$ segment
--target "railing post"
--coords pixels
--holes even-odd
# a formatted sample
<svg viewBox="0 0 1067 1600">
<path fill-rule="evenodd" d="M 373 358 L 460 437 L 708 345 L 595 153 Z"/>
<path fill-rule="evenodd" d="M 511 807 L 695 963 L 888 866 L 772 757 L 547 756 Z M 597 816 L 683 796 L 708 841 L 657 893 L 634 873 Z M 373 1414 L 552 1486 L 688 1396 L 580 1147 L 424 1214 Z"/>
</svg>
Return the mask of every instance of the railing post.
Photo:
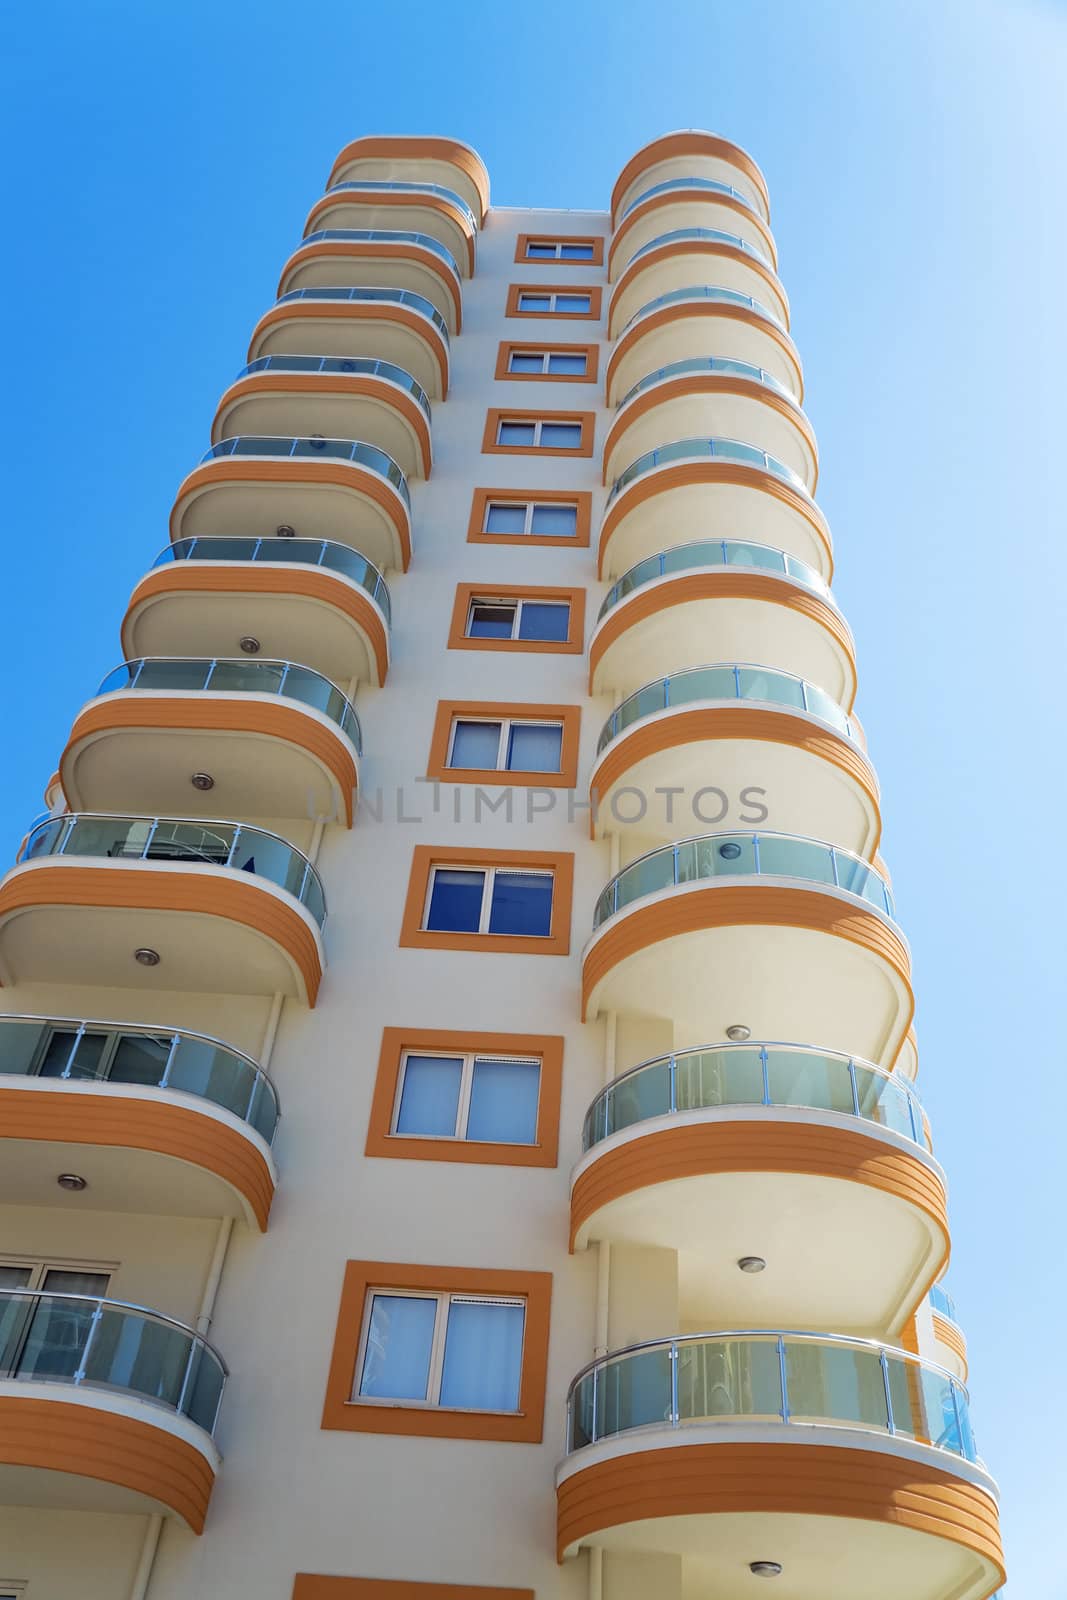
<svg viewBox="0 0 1067 1600">
<path fill-rule="evenodd" d="M 263 542 L 262 537 L 257 537 L 255 541 L 252 557 L 253 562 L 259 560 Z"/>
<path fill-rule="evenodd" d="M 208 665 L 203 684 L 202 689 L 206 691 L 210 686 L 217 663 L 217 658 L 212 658 Z"/>
<path fill-rule="evenodd" d="M 733 671 L 735 686 L 735 697 L 740 700 L 742 698 L 740 674 L 740 668 L 736 663 L 733 667 Z"/>
<path fill-rule="evenodd" d="M 257 1070 L 253 1076 L 252 1084 L 244 1114 L 244 1120 L 251 1124 L 253 1107 L 255 1107 L 262 1081 L 262 1074 Z"/>
<path fill-rule="evenodd" d="M 137 662 L 135 670 L 129 684 L 130 689 L 136 687 L 143 670 L 145 663 L 145 658 L 139 658 Z"/>
<path fill-rule="evenodd" d="M 66 1079 L 70 1078 L 72 1070 L 79 1046 L 85 1034 L 85 1025 L 83 1022 L 76 1031 L 61 1078 Z"/>
<path fill-rule="evenodd" d="M 679 1407 L 678 1368 L 678 1350 L 677 1341 L 672 1340 L 669 1353 L 670 1367 L 671 1397 L 670 1403 L 671 1407 L 671 1426 L 677 1428 L 680 1422 Z"/>
<path fill-rule="evenodd" d="M 762 1082 L 763 1105 L 769 1107 L 772 1103 L 770 1094 L 769 1071 L 768 1057 L 766 1047 L 760 1045 L 760 1055 Z"/>
<path fill-rule="evenodd" d="M 299 891 L 297 897 L 302 905 L 304 902 L 304 895 L 311 870 L 311 865 L 309 861 L 305 860 L 305 864 Z"/>
<path fill-rule="evenodd" d="M 73 1376 L 72 1383 L 77 1386 L 84 1380 L 87 1367 L 88 1358 L 95 1336 L 97 1328 L 103 1316 L 103 1305 L 99 1300 L 95 1308 L 85 1342 L 80 1356 L 78 1369 Z"/>
<path fill-rule="evenodd" d="M 148 854 L 159 826 L 160 818 L 153 818 L 141 852 L 140 859 L 147 859 Z"/>
<path fill-rule="evenodd" d="M 893 1408 L 888 1362 L 885 1350 L 883 1348 L 879 1353 L 879 1358 L 882 1375 L 886 1408 L 888 1430 L 891 1435 L 895 1435 L 896 1431 Z"/>
<path fill-rule="evenodd" d="M 177 1413 L 184 1414 L 184 1406 L 189 1386 L 191 1381 L 193 1365 L 200 1341 L 195 1336 L 190 1339 L 190 1347 L 182 1383 L 175 1409 Z"/>
<path fill-rule="evenodd" d="M 858 1118 L 861 1114 L 858 1093 L 858 1088 L 854 1060 L 850 1057 L 848 1061 L 848 1068 L 853 1108 L 854 1113 Z"/>
<path fill-rule="evenodd" d="M 241 839 L 242 827 L 239 823 L 235 828 L 226 862 L 227 867 L 232 867 L 239 840 Z"/>
<path fill-rule="evenodd" d="M 597 1426 L 598 1418 L 599 1378 L 600 1369 L 599 1364 L 593 1366 L 590 1430 L 590 1443 L 596 1443 L 598 1436 Z"/>
<path fill-rule="evenodd" d="M 181 1040 L 181 1034 L 174 1033 L 171 1037 L 167 1059 L 158 1086 L 164 1088 L 168 1087 L 173 1063 Z"/>
<path fill-rule="evenodd" d="M 676 1067 L 676 1058 L 673 1052 L 669 1055 L 669 1109 L 672 1114 L 677 1111 L 677 1090 Z"/>
<path fill-rule="evenodd" d="M 965 1445 L 964 1432 L 960 1407 L 958 1389 L 955 1380 L 950 1378 L 950 1389 L 959 1445 L 959 1453 L 964 1459 L 968 1459 Z"/>
<path fill-rule="evenodd" d="M 673 886 L 677 886 L 679 881 L 679 849 L 676 844 L 672 846 L 672 864 Z"/>
<path fill-rule="evenodd" d="M 754 869 L 757 876 L 761 870 L 760 860 L 759 839 L 758 834 L 753 834 L 754 860 Z"/>
<path fill-rule="evenodd" d="M 76 817 L 73 815 L 66 819 L 66 824 L 61 837 L 59 847 L 55 853 L 60 855 L 65 854 L 68 845 L 75 830 L 76 822 Z"/>
<path fill-rule="evenodd" d="M 829 846 L 830 859 L 833 876 L 833 882 L 835 887 L 840 887 L 839 873 L 837 859 L 837 853 L 835 847 Z"/>
<path fill-rule="evenodd" d="M 783 1423 L 788 1424 L 791 1419 L 789 1400 L 787 1367 L 785 1341 L 780 1334 L 776 1340 L 779 1366 L 781 1397 L 781 1409 L 780 1413 Z"/>
</svg>

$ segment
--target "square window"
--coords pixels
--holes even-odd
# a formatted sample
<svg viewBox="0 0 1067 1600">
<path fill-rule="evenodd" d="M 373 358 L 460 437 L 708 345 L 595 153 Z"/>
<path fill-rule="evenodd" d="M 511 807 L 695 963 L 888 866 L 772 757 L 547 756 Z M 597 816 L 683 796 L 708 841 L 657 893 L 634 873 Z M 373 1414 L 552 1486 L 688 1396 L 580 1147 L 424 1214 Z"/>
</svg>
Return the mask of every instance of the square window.
<svg viewBox="0 0 1067 1600">
<path fill-rule="evenodd" d="M 404 1057 L 399 1101 L 392 1131 L 394 1136 L 527 1145 L 536 1144 L 541 1073 L 541 1061 L 501 1059 L 470 1054 L 459 1056 L 408 1054 Z"/>
<path fill-rule="evenodd" d="M 438 1307 L 437 1298 L 373 1293 L 371 1300 L 369 1326 L 358 1392 L 361 1398 L 423 1402 L 427 1399 Z"/>
<path fill-rule="evenodd" d="M 439 1399 L 441 1406 L 470 1410 L 514 1412 L 518 1409 L 525 1309 L 521 1304 L 453 1298 L 448 1305 Z"/>
<path fill-rule="evenodd" d="M 506 762 L 506 770 L 551 773 L 559 773 L 561 769 L 563 729 L 561 724 L 520 723 L 511 723 L 508 739 Z"/>
<path fill-rule="evenodd" d="M 569 637 L 571 610 L 570 604 L 566 602 L 550 602 L 529 600 L 521 603 L 516 637 L 524 641 L 566 642 Z"/>
<path fill-rule="evenodd" d="M 464 1075 L 463 1058 L 409 1055 L 405 1058 L 400 1101 L 394 1124 L 394 1132 L 399 1135 L 426 1137 L 455 1137 Z"/>
<path fill-rule="evenodd" d="M 372 1291 L 369 1297 L 369 1317 L 357 1397 L 362 1400 L 423 1404 L 467 1411 L 513 1412 L 518 1411 L 525 1318 L 525 1303 L 445 1294 L 425 1295 Z"/>
<path fill-rule="evenodd" d="M 564 537 L 576 537 L 578 529 L 578 505 L 558 504 L 535 504 L 532 508 L 529 531 L 536 535 L 555 538 Z"/>
<path fill-rule="evenodd" d="M 437 868 L 432 872 L 430 897 L 425 926 L 429 931 L 475 933 L 480 930 L 486 875 L 484 871 Z"/>
<path fill-rule="evenodd" d="M 452 743 L 448 766 L 453 767 L 475 769 L 494 769 L 498 766 L 501 728 L 501 722 L 457 720 L 453 724 Z"/>
<path fill-rule="evenodd" d="M 551 930 L 553 879 L 551 874 L 516 872 L 496 869 L 493 874 L 488 927 L 489 933 L 533 937 L 548 937 Z"/>
<path fill-rule="evenodd" d="M 585 376 L 588 368 L 588 358 L 585 353 L 575 354 L 570 354 L 562 352 L 549 352 L 547 360 L 547 372 L 551 375 Z"/>
<path fill-rule="evenodd" d="M 562 243 L 559 248 L 559 257 L 564 260 L 591 261 L 594 255 L 594 248 L 592 244 L 572 244 Z"/>
<path fill-rule="evenodd" d="M 528 506 L 518 503 L 491 503 L 487 504 L 484 526 L 485 532 L 509 535 L 522 535 L 527 531 L 526 526 Z"/>
<path fill-rule="evenodd" d="M 570 449 L 579 449 L 582 441 L 582 429 L 580 423 L 553 423 L 545 422 L 541 425 L 538 443 L 541 448 Z"/>
<path fill-rule="evenodd" d="M 574 858 L 570 851 L 501 850 L 429 845 L 415 845 L 398 942 L 402 948 L 550 956 L 568 955 L 570 948 Z M 550 787 L 573 786 L 574 749 L 580 717 L 579 707 L 564 708 L 564 773 L 558 776 L 515 774 L 518 785 L 534 782 Z M 430 774 L 459 782 L 484 782 L 482 775 L 449 774 L 440 757 L 430 762 Z M 438 707 L 437 729 L 443 729 L 442 748 L 449 728 L 448 704 Z"/>
<path fill-rule="evenodd" d="M 545 293 L 522 292 L 518 298 L 518 305 L 520 310 L 526 312 L 549 312 L 552 307 L 552 295 Z"/>
<path fill-rule="evenodd" d="M 539 260 L 546 259 L 557 259 L 557 248 L 556 244 L 528 241 L 526 249 L 526 258 Z"/>
<path fill-rule="evenodd" d="M 514 447 L 534 447 L 537 442 L 537 425 L 532 422 L 510 422 L 503 420 L 498 424 L 497 440 L 499 444 Z"/>
<path fill-rule="evenodd" d="M 467 638 L 509 639 L 514 636 L 518 605 L 501 602 L 473 601 L 469 608 L 466 633 Z"/>
<path fill-rule="evenodd" d="M 482 1058 L 473 1062 L 466 1136 L 468 1141 L 528 1145 L 536 1143 L 542 1065 L 537 1061 L 509 1061 Z"/>
<path fill-rule="evenodd" d="M 508 370 L 512 373 L 532 374 L 539 375 L 544 371 L 544 355 L 539 352 L 528 352 L 512 351 L 509 357 Z"/>
<path fill-rule="evenodd" d="M 556 294 L 555 299 L 555 310 L 562 313 L 572 314 L 589 312 L 591 308 L 591 296 L 587 294 Z"/>
</svg>

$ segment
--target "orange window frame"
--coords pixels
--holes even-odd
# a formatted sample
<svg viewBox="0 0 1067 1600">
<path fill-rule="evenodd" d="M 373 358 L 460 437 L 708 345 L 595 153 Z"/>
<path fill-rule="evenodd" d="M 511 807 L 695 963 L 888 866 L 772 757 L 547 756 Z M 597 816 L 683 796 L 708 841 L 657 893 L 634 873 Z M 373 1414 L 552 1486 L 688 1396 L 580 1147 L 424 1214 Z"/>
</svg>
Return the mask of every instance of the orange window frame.
<svg viewBox="0 0 1067 1600">
<path fill-rule="evenodd" d="M 534 264 L 540 266 L 562 266 L 574 268 L 602 267 L 604 263 L 605 239 L 603 235 L 569 235 L 545 233 L 520 233 L 517 238 L 514 261 L 519 264 Z M 530 257 L 527 252 L 530 244 L 592 246 L 592 255 L 584 260 L 561 257 Z"/>
<path fill-rule="evenodd" d="M 397 1435 L 509 1442 L 541 1443 L 543 1429 L 552 1282 L 551 1273 L 348 1260 L 345 1269 L 321 1425 L 323 1429 Z M 453 1410 L 437 1406 L 384 1405 L 353 1399 L 368 1296 L 372 1289 L 521 1298 L 526 1302 L 518 1412 L 488 1413 Z"/>
<path fill-rule="evenodd" d="M 581 707 L 574 705 L 532 703 L 456 701 L 438 701 L 427 766 L 427 777 L 438 781 L 500 787 L 574 788 L 577 784 Z M 562 731 L 559 772 L 542 772 L 519 769 L 492 769 L 454 768 L 447 764 L 454 721 L 463 719 L 489 721 L 510 721 L 560 724 Z"/>
<path fill-rule="evenodd" d="M 573 889 L 574 855 L 570 852 L 510 851 L 415 845 L 398 945 L 403 948 L 549 956 L 569 955 Z M 423 925 L 431 872 L 436 867 L 487 868 L 516 871 L 552 872 L 554 879 L 549 935 L 545 936 L 427 930 Z"/>
<path fill-rule="evenodd" d="M 498 348 L 497 362 L 494 376 L 497 381 L 572 383 L 597 383 L 599 374 L 599 345 L 586 343 L 550 343 L 542 341 L 501 341 Z M 509 370 L 510 359 L 513 353 L 585 355 L 586 359 L 586 370 L 584 374 L 534 373 L 513 372 Z"/>
<path fill-rule="evenodd" d="M 457 585 L 448 638 L 448 649 L 460 649 L 562 654 L 582 654 L 584 646 L 586 590 L 578 588 L 501 585 L 490 583 L 463 583 Z M 539 600 L 566 602 L 570 607 L 569 635 L 565 641 L 541 640 L 471 638 L 466 631 L 471 603 L 478 598 L 506 601 Z"/>
<path fill-rule="evenodd" d="M 488 408 L 482 443 L 482 454 L 500 454 L 508 456 L 586 458 L 593 456 L 596 418 L 595 412 L 581 411 L 549 411 L 536 409 Z M 580 440 L 576 447 L 525 445 L 512 445 L 498 442 L 497 434 L 501 422 L 564 424 L 579 424 Z"/>
<path fill-rule="evenodd" d="M 590 491 L 576 491 L 479 488 L 474 490 L 467 535 L 468 543 L 502 544 L 514 547 L 527 545 L 572 548 L 589 548 L 592 523 Z M 577 513 L 575 536 L 551 536 L 528 533 L 510 534 L 490 532 L 484 530 L 489 508 L 494 505 L 525 505 L 574 505 Z"/>
<path fill-rule="evenodd" d="M 386 1027 L 383 1032 L 364 1154 L 371 1157 L 546 1168 L 556 1168 L 558 1153 L 564 1039 L 557 1035 L 492 1033 Z M 540 1062 L 540 1084 L 535 1141 L 530 1146 L 442 1137 L 413 1137 L 391 1132 L 404 1059 L 408 1051 L 425 1054 L 476 1054 L 510 1058 L 537 1058 Z"/>
<path fill-rule="evenodd" d="M 602 286 L 590 284 L 573 284 L 561 285 L 528 282 L 508 284 L 505 315 L 510 318 L 555 319 L 571 321 L 599 321 L 602 313 Z M 580 294 L 589 296 L 589 309 L 585 311 L 555 310 L 533 310 L 520 308 L 519 301 L 523 294 L 559 295 Z"/>
</svg>

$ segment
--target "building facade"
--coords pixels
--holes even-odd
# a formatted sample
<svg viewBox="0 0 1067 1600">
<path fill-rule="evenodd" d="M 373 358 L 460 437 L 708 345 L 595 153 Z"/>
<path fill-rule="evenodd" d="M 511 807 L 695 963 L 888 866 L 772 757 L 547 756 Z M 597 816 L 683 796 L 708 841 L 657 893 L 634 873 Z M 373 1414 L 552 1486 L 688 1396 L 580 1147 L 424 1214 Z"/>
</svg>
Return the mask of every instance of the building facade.
<svg viewBox="0 0 1067 1600">
<path fill-rule="evenodd" d="M 818 459 L 759 167 L 727 140 L 693 130 L 657 139 L 625 164 L 605 212 L 490 209 L 488 173 L 471 148 L 446 138 L 359 138 L 341 153 L 211 425 L 211 449 L 178 487 L 166 546 L 134 589 L 121 624 L 121 663 L 77 716 L 36 823 L 0 885 L 0 1600 L 530 1600 L 740 1600 L 756 1591 L 802 1600 L 986 1600 L 1003 1580 L 995 1487 L 973 1444 L 963 1337 L 941 1284 L 949 1253 L 945 1182 L 919 1098 L 908 949 L 881 856 L 879 786 L 857 715 L 854 641 L 833 596 L 831 533 L 815 499 Z"/>
</svg>

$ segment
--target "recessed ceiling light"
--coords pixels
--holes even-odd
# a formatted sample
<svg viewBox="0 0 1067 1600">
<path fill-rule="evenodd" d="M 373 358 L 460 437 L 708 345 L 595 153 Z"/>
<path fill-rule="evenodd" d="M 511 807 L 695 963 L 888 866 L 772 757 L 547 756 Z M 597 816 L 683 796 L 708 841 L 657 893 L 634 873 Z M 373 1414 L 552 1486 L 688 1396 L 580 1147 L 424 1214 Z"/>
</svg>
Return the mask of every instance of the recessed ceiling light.
<svg viewBox="0 0 1067 1600">
<path fill-rule="evenodd" d="M 214 778 L 206 772 L 199 771 L 193 773 L 191 777 L 192 786 L 199 791 L 206 792 L 213 789 L 215 782 Z"/>
<path fill-rule="evenodd" d="M 259 653 L 261 646 L 260 642 L 255 636 L 247 635 L 239 638 L 239 647 L 243 653 L 252 654 Z"/>
<path fill-rule="evenodd" d="M 140 964 L 146 967 L 154 967 L 159 965 L 161 958 L 157 951 L 149 947 L 140 947 L 134 951 L 134 959 Z"/>
<path fill-rule="evenodd" d="M 296 536 L 296 530 L 292 525 L 286 524 L 281 524 L 276 527 L 276 536 L 290 538 Z"/>
<path fill-rule="evenodd" d="M 57 1185 L 66 1191 L 75 1192 L 84 1191 L 87 1187 L 87 1180 L 78 1174 L 70 1173 L 62 1173 L 57 1176 Z"/>
<path fill-rule="evenodd" d="M 751 1029 L 747 1025 L 741 1024 L 733 1024 L 726 1027 L 725 1031 L 726 1037 L 732 1041 L 738 1042 L 746 1040 L 751 1037 Z"/>
<path fill-rule="evenodd" d="M 759 1560 L 749 1563 L 749 1570 L 754 1575 L 765 1577 L 781 1575 L 783 1569 L 781 1564 L 775 1561 Z"/>
<path fill-rule="evenodd" d="M 765 1258 L 754 1255 L 747 1255 L 738 1259 L 737 1266 L 743 1273 L 756 1274 L 765 1270 L 767 1264 Z"/>
</svg>

